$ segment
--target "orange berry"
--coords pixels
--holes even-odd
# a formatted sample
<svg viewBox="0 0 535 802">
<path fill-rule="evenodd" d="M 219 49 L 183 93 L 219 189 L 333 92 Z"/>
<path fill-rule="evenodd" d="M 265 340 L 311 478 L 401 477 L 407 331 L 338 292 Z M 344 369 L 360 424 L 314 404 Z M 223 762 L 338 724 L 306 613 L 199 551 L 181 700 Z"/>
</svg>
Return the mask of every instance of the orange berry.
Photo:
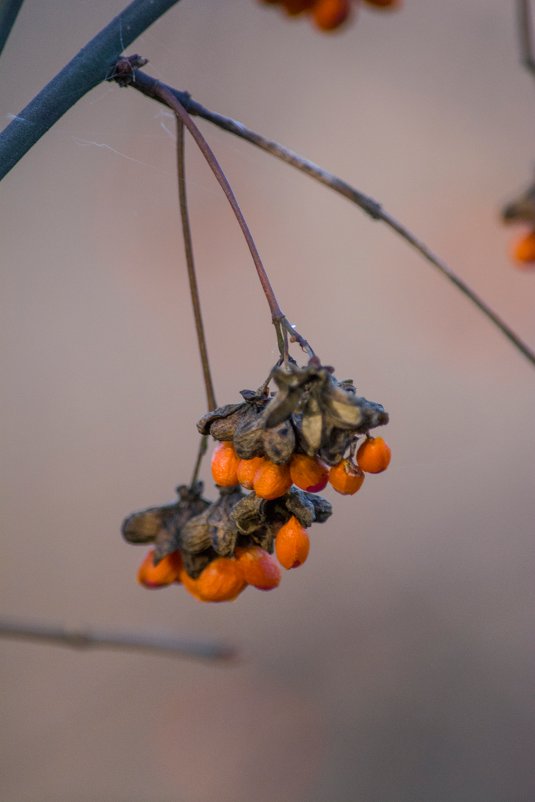
<svg viewBox="0 0 535 802">
<path fill-rule="evenodd" d="M 329 481 L 334 490 L 341 494 L 348 495 L 353 495 L 359 490 L 363 483 L 365 477 L 362 471 L 354 466 L 348 459 L 343 459 L 329 470 Z"/>
<path fill-rule="evenodd" d="M 225 487 L 230 487 L 238 484 L 237 471 L 239 460 L 230 441 L 222 441 L 215 449 L 212 456 L 211 465 L 212 475 L 216 484 Z"/>
<path fill-rule="evenodd" d="M 312 17 L 315 24 L 323 31 L 333 30 L 341 26 L 347 19 L 351 11 L 350 0 L 317 0 L 312 9 Z"/>
<path fill-rule="evenodd" d="M 146 555 L 138 570 L 137 578 L 139 583 L 148 588 L 152 589 L 166 586 L 178 580 L 179 575 L 182 565 L 182 558 L 178 550 L 167 555 L 155 565 L 153 559 L 155 550 L 151 549 Z"/>
<path fill-rule="evenodd" d="M 302 489 L 309 492 L 316 493 L 324 489 L 328 481 L 329 473 L 328 469 L 318 459 L 302 454 L 295 454 L 290 463 L 290 474 L 293 484 Z"/>
<path fill-rule="evenodd" d="M 379 473 L 385 470 L 389 465 L 391 458 L 391 450 L 382 437 L 367 437 L 365 441 L 362 443 L 357 452 L 357 462 L 359 467 L 364 471 L 368 473 Z"/>
<path fill-rule="evenodd" d="M 244 580 L 249 584 L 261 590 L 270 590 L 275 588 L 279 585 L 281 576 L 279 567 L 268 553 L 259 546 L 254 545 L 246 547 L 238 547 L 235 552 L 235 556 L 242 573 Z"/>
<path fill-rule="evenodd" d="M 208 564 L 197 579 L 191 578 L 183 568 L 180 574 L 180 579 L 186 589 L 193 595 L 200 600 L 208 602 L 220 602 L 233 600 L 244 590 L 247 585 L 237 561 L 233 558 L 218 557 Z"/>
<path fill-rule="evenodd" d="M 285 494 L 291 486 L 292 482 L 288 465 L 280 465 L 273 463 L 269 460 L 265 460 L 255 473 L 253 484 L 253 488 L 257 496 L 268 500 L 277 498 Z"/>
<path fill-rule="evenodd" d="M 514 243 L 511 254 L 514 260 L 521 266 L 535 262 L 535 231 L 532 231 Z"/>
<path fill-rule="evenodd" d="M 295 568 L 304 563 L 307 558 L 310 547 L 310 541 L 308 535 L 295 516 L 292 516 L 286 524 L 281 527 L 276 537 L 275 544 L 276 555 L 280 563 L 287 569 Z"/>
<path fill-rule="evenodd" d="M 246 459 L 241 459 L 238 464 L 237 473 L 238 482 L 247 489 L 252 489 L 253 487 L 254 477 L 258 469 L 265 461 L 263 457 L 253 457 L 255 458 L 244 460 Z"/>
</svg>

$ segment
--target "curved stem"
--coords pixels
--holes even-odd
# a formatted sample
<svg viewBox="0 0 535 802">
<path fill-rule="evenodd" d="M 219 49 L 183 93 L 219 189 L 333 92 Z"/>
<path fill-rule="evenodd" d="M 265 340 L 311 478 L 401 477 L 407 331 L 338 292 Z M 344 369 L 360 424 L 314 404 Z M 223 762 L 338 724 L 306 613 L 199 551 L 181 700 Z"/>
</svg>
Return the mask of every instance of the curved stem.
<svg viewBox="0 0 535 802">
<path fill-rule="evenodd" d="M 127 47 L 155 21 L 180 0 L 134 0 L 128 6 L 95 36 L 31 101 L 0 134 L 0 179 L 4 177 L 12 168 L 55 122 L 91 89 L 111 76 L 115 64 L 121 52 Z"/>
<path fill-rule="evenodd" d="M 1 54 L 11 31 L 24 0 L 3 0 L 0 4 L 0 54 Z"/>
<path fill-rule="evenodd" d="M 205 387 L 208 409 L 213 411 L 217 406 L 210 367 L 204 327 L 193 254 L 191 231 L 188 212 L 185 173 L 184 146 L 184 127 L 182 121 L 177 117 L 177 166 L 179 201 L 183 234 L 189 284 L 196 331 Z"/>
<path fill-rule="evenodd" d="M 162 84 L 171 95 L 178 99 L 190 113 L 201 117 L 247 141 L 311 177 L 346 198 L 367 213 L 372 219 L 382 221 L 417 251 L 446 278 L 456 286 L 468 300 L 482 312 L 487 318 L 513 345 L 535 367 L 535 352 L 479 297 L 477 293 L 425 244 L 409 231 L 405 226 L 384 210 L 379 202 L 361 192 L 343 180 L 277 142 L 268 139 L 248 128 L 242 123 L 209 110 L 193 99 L 186 93 Z M 136 71 L 131 85 L 146 95 L 159 99 L 152 91 L 154 80 L 141 71 Z"/>
</svg>

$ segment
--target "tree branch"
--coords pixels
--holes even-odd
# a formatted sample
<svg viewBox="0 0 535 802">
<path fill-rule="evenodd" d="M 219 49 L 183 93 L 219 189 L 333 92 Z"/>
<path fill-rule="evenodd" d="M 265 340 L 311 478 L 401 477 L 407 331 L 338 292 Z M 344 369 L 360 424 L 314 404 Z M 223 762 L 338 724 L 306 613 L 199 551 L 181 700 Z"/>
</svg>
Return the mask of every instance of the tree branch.
<svg viewBox="0 0 535 802">
<path fill-rule="evenodd" d="M 149 634 L 109 632 L 94 630 L 69 630 L 56 626 L 18 622 L 0 619 L 0 638 L 29 641 L 63 646 L 76 649 L 102 648 L 123 651 L 134 651 L 210 660 L 226 660 L 235 657 L 235 650 L 224 643 L 193 641 L 166 636 L 161 636 Z"/>
<path fill-rule="evenodd" d="M 90 90 L 110 76 L 121 52 L 127 47 L 157 19 L 180 0 L 134 0 L 93 38 L 33 99 L 12 121 L 0 135 L 0 179 L 4 177 L 25 154 L 62 115 Z"/>
<path fill-rule="evenodd" d="M 517 14 L 517 25 L 520 49 L 521 62 L 531 74 L 535 75 L 535 61 L 533 49 L 532 20 L 530 0 L 517 0 L 516 4 Z"/>
<path fill-rule="evenodd" d="M 478 294 L 426 245 L 384 209 L 379 202 L 361 192 L 333 174 L 282 145 L 251 130 L 242 123 L 209 110 L 193 99 L 187 92 L 181 91 L 157 81 L 142 71 L 136 70 L 129 85 L 148 96 L 165 103 L 164 96 L 173 95 L 189 113 L 203 118 L 217 126 L 247 141 L 311 177 L 346 198 L 367 213 L 372 219 L 382 221 L 417 251 L 446 278 L 458 288 L 473 305 L 477 307 L 531 364 L 535 366 L 535 352 L 480 298 Z M 164 90 L 155 91 L 156 85 Z"/>
<path fill-rule="evenodd" d="M 0 0 L 0 54 L 1 54 L 11 31 L 24 0 Z"/>
</svg>

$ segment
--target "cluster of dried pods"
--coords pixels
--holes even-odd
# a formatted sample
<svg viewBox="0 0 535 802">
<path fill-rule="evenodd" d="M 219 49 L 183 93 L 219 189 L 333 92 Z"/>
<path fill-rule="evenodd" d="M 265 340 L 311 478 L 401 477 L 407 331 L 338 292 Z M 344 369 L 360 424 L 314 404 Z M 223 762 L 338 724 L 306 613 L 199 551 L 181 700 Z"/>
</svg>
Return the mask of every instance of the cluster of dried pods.
<svg viewBox="0 0 535 802">
<path fill-rule="evenodd" d="M 308 15 L 319 29 L 323 31 L 331 31 L 339 29 L 349 20 L 361 0 L 259 0 L 265 4 L 281 6 L 288 16 Z M 363 0 L 365 5 L 385 9 L 392 9 L 400 6 L 402 0 Z"/>
<path fill-rule="evenodd" d="M 129 543 L 153 543 L 139 570 L 138 580 L 147 587 L 161 587 L 178 581 L 200 601 L 232 601 L 249 585 L 266 591 L 279 585 L 280 567 L 271 555 L 275 551 L 279 564 L 290 570 L 306 561 L 310 543 L 306 530 L 314 523 L 324 523 L 332 513 L 331 504 L 318 494 L 329 483 L 341 494 L 353 494 L 362 486 L 365 472 L 380 473 L 390 464 L 390 450 L 381 437 L 371 437 L 368 431 L 389 421 L 382 405 L 358 396 L 352 381 L 337 381 L 332 368 L 321 365 L 314 356 L 304 368 L 289 360 L 273 369 L 271 376 L 278 389 L 270 395 L 266 386 L 257 392 L 242 391 L 242 402 L 221 407 L 205 415 L 196 425 L 202 435 L 211 435 L 218 443 L 212 456 L 212 474 L 220 495 L 214 503 L 202 498 L 202 483 L 177 488 L 178 502 L 162 507 L 154 507 L 131 515 L 123 522 L 122 534 Z"/>
</svg>

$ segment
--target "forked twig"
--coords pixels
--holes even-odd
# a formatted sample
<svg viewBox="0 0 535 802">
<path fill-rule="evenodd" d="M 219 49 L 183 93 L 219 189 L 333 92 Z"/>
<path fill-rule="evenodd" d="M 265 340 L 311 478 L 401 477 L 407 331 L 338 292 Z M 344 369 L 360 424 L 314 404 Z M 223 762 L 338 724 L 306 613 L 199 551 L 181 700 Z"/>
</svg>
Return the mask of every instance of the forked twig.
<svg viewBox="0 0 535 802">
<path fill-rule="evenodd" d="M 70 630 L 57 626 L 0 619 L 0 638 L 52 644 L 77 649 L 101 648 L 114 650 L 166 654 L 172 656 L 210 660 L 227 660 L 235 657 L 235 649 L 223 643 L 196 641 L 150 634 L 110 632 L 95 630 Z"/>
</svg>

